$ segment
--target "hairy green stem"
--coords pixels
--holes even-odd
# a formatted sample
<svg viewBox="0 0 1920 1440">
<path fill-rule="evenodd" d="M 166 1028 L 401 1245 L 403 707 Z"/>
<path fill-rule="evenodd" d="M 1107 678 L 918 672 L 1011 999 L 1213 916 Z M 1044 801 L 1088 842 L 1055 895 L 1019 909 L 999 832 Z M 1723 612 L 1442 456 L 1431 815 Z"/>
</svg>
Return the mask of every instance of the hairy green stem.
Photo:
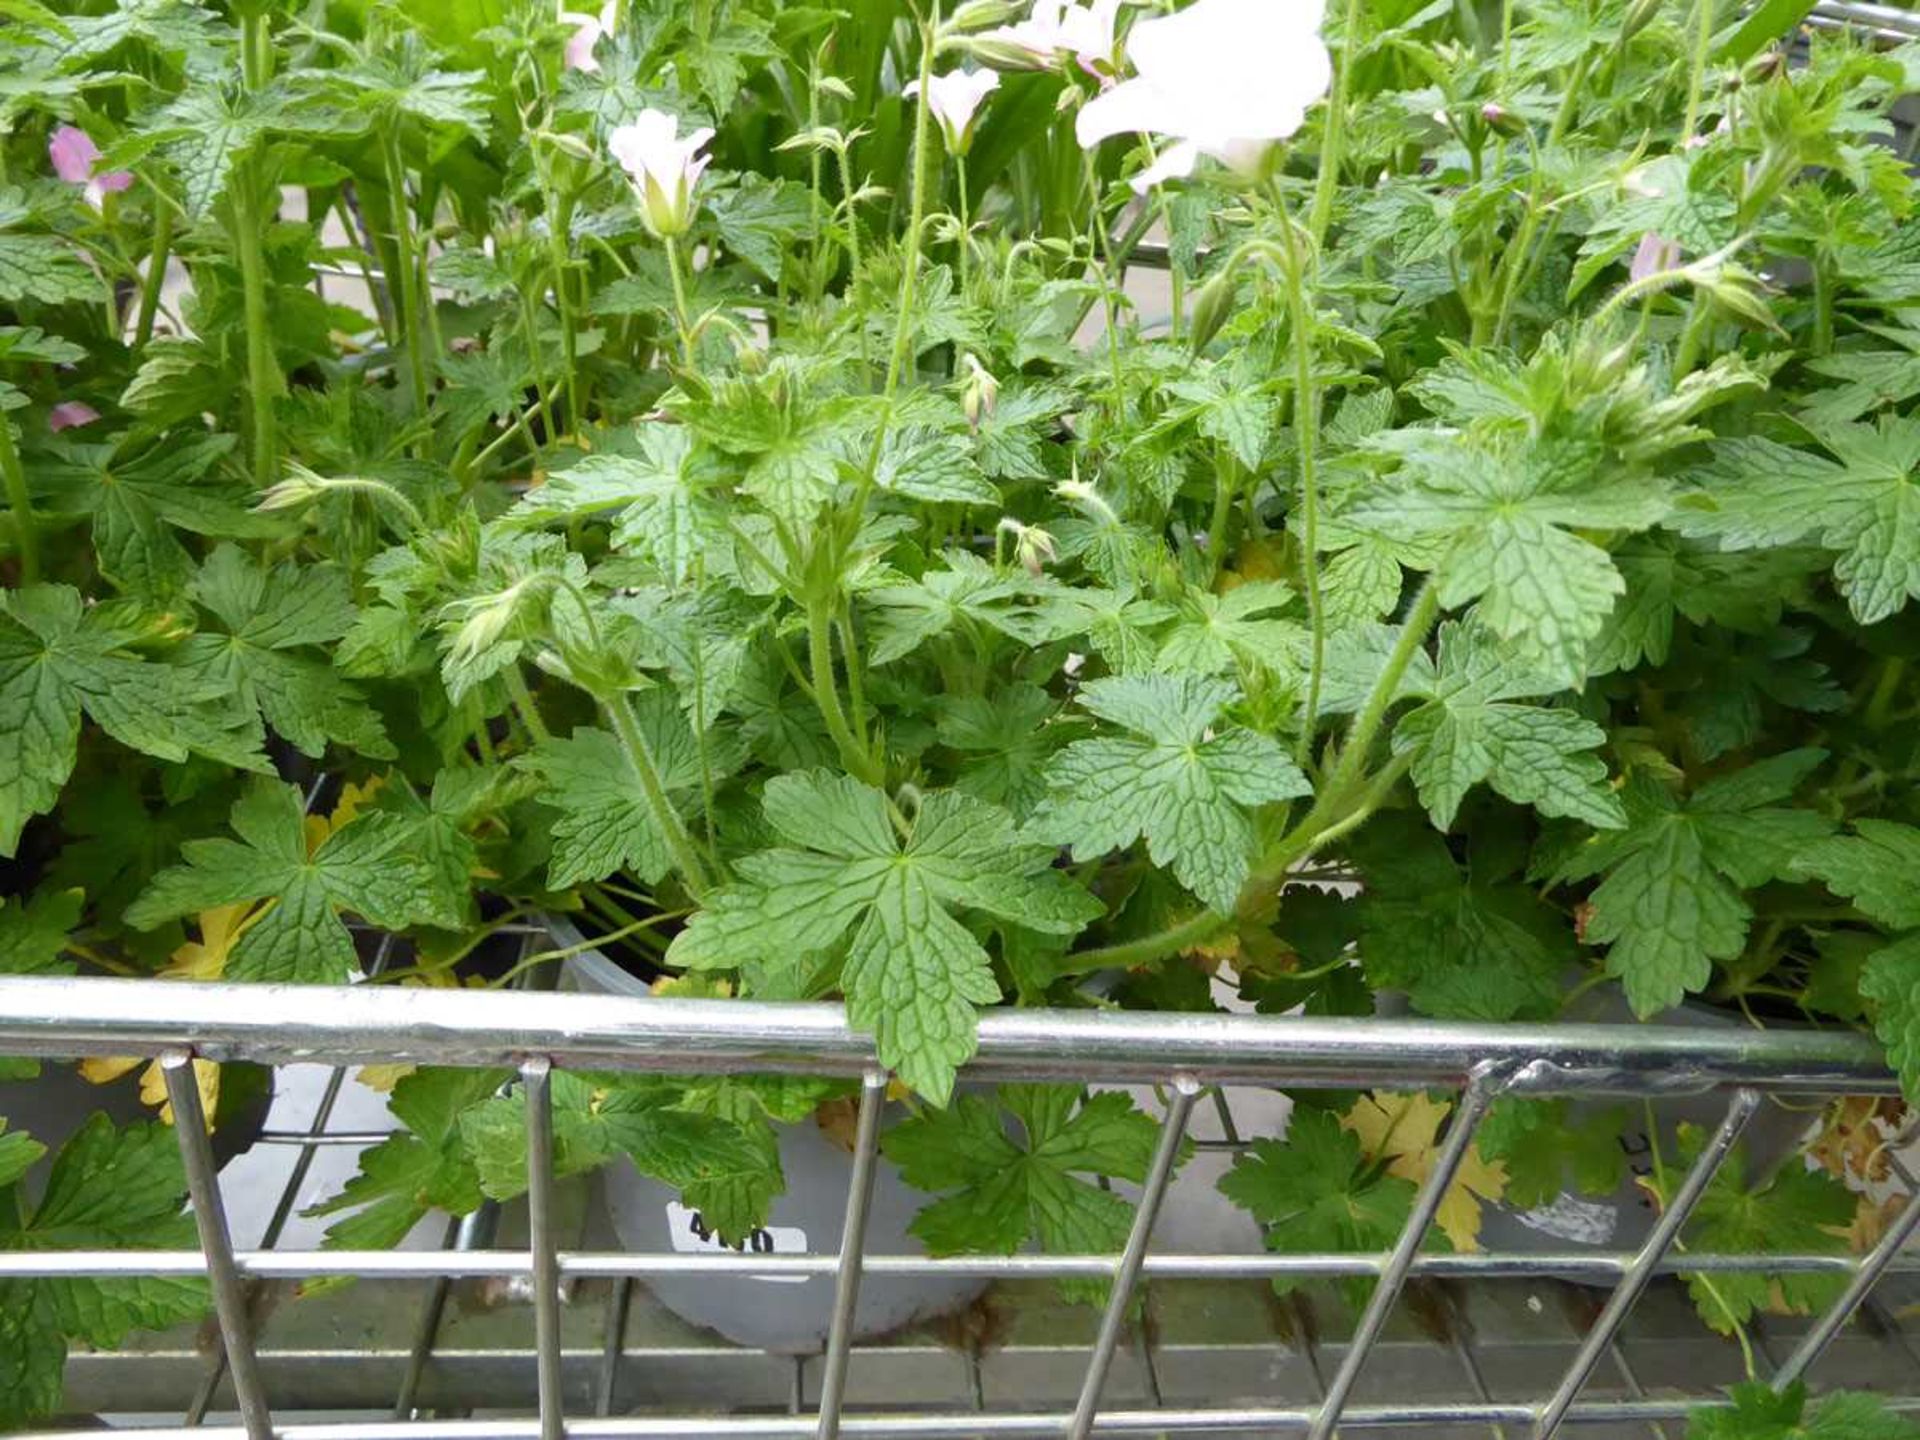
<svg viewBox="0 0 1920 1440">
<path fill-rule="evenodd" d="M 1336 765 L 1322 793 L 1335 793 L 1358 778 L 1365 764 L 1367 752 L 1398 695 L 1399 686 L 1416 654 L 1420 653 L 1440 611 L 1438 577 L 1431 577 L 1424 583 L 1402 627 L 1401 634 L 1361 712 L 1354 719 Z"/>
<path fill-rule="evenodd" d="M 693 898 L 700 899 L 710 886 L 707 871 L 681 817 L 670 801 L 650 749 L 639 727 L 627 696 L 620 695 L 607 700 L 602 707 L 612 724 L 640 784 L 650 811 L 666 843 L 675 865 Z"/>
<path fill-rule="evenodd" d="M 147 274 L 144 278 L 133 343 L 136 349 L 142 349 L 151 341 L 171 252 L 174 218 L 172 207 L 163 200 L 157 200 L 152 244 Z"/>
<path fill-rule="evenodd" d="M 959 293 L 962 300 L 966 301 L 970 288 L 971 264 L 971 223 L 966 162 L 964 154 L 956 153 L 954 157 L 957 175 L 958 193 L 958 218 L 960 229 L 958 260 Z"/>
<path fill-rule="evenodd" d="M 846 770 L 857 779 L 876 786 L 883 782 L 885 774 L 852 731 L 841 703 L 835 675 L 832 648 L 833 605 L 827 598 L 813 597 L 808 600 L 808 648 L 812 687 L 817 705 Z"/>
<path fill-rule="evenodd" d="M 552 736 L 542 717 L 536 700 L 526 682 L 518 663 L 507 666 L 504 672 L 508 689 L 515 708 L 536 745 L 545 744 Z"/>
<path fill-rule="evenodd" d="M 675 307 L 676 326 L 681 345 L 683 363 L 691 370 L 695 362 L 695 345 L 683 273 L 682 259 L 676 238 L 670 235 L 663 238 Z"/>
<path fill-rule="evenodd" d="M 1347 0 L 1342 23 L 1342 51 L 1323 129 L 1319 168 L 1309 220 L 1309 230 L 1316 248 L 1323 242 L 1331 217 L 1340 168 L 1344 159 L 1345 128 L 1351 80 L 1358 44 L 1360 0 Z"/>
<path fill-rule="evenodd" d="M 396 121 L 384 138 L 382 148 L 396 258 L 398 319 L 397 328 L 406 349 L 415 417 L 426 418 L 429 408 L 430 382 L 427 367 L 427 346 L 421 312 L 422 304 L 411 213 L 408 201 L 405 163 Z"/>
<path fill-rule="evenodd" d="M 549 204 L 548 255 L 552 283 L 561 331 L 564 370 L 556 391 L 564 394 L 567 422 L 571 433 L 579 433 L 582 423 L 578 346 L 575 321 L 567 276 L 571 265 L 567 232 L 570 224 L 556 195 Z"/>
<path fill-rule="evenodd" d="M 1311 653 L 1308 685 L 1295 760 L 1304 766 L 1310 754 L 1317 721 L 1325 648 L 1325 629 L 1318 560 L 1318 515 L 1317 450 L 1319 402 L 1313 375 L 1314 320 L 1310 308 L 1310 289 L 1306 272 L 1307 260 L 1291 219 L 1282 204 L 1280 216 L 1287 258 L 1287 275 L 1295 370 L 1294 422 L 1301 493 L 1301 551 L 1309 620 Z"/>
<path fill-rule="evenodd" d="M 241 162 L 233 181 L 230 208 L 233 217 L 235 253 L 241 275 L 251 409 L 251 451 L 255 483 L 264 487 L 274 482 L 277 465 L 277 439 L 274 401 L 279 389 L 278 363 L 274 354 L 267 294 L 267 276 L 262 239 L 264 230 L 277 218 L 277 196 L 264 181 L 257 158 Z M 249 14 L 242 18 L 241 47 L 244 84 L 249 91 L 261 91 L 271 82 L 273 56 L 268 15 Z M 265 206 L 261 202 L 271 193 L 273 197 Z"/>
<path fill-rule="evenodd" d="M 902 280 L 896 329 L 884 387 L 886 397 L 891 400 L 908 365 L 912 330 L 912 312 L 917 298 L 922 256 L 922 232 L 926 217 L 926 196 L 932 138 L 931 90 L 939 9 L 936 2 L 929 22 L 923 26 L 918 97 L 915 108 L 909 228 L 907 234 L 907 257 Z"/>
<path fill-rule="evenodd" d="M 1697 126 L 1712 38 L 1715 7 L 1714 0 L 1696 0 L 1695 8 L 1696 18 L 1694 41 L 1690 59 L 1688 98 L 1682 132 L 1683 139 L 1690 139 L 1694 134 Z"/>
<path fill-rule="evenodd" d="M 19 563 L 19 577 L 22 584 L 34 584 L 40 573 L 37 526 L 33 513 L 27 479 L 16 444 L 11 423 L 0 414 L 0 471 L 13 521 L 16 551 Z"/>
</svg>

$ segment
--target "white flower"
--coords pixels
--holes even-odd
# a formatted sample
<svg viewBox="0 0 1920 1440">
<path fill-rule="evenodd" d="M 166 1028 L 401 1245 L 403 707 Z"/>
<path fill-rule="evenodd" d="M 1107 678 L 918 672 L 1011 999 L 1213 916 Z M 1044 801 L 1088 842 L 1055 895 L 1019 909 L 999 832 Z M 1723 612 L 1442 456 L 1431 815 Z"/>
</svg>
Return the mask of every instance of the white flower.
<svg viewBox="0 0 1920 1440">
<path fill-rule="evenodd" d="M 1088 0 L 1084 5 L 1065 0 L 1035 0 L 1029 19 L 982 33 L 981 39 L 1025 56 L 1029 63 L 1041 69 L 1051 66 L 1058 54 L 1071 54 L 1084 70 L 1097 75 L 1111 75 L 1115 68 L 1116 26 L 1121 0 Z"/>
<path fill-rule="evenodd" d="M 1137 74 L 1084 105 L 1076 121 L 1077 138 L 1086 149 L 1121 132 L 1152 132 L 1175 141 L 1133 184 L 1142 193 L 1163 179 L 1190 174 L 1200 155 L 1207 154 L 1245 173 L 1257 168 L 1271 143 L 1292 136 L 1304 121 L 1307 107 L 1325 95 L 1331 81 L 1331 59 L 1319 33 L 1324 0 L 1198 0 L 1183 12 L 1135 25 L 1126 47 Z"/>
<path fill-rule="evenodd" d="M 599 41 L 613 33 L 616 27 L 618 0 L 608 0 L 596 16 L 564 11 L 559 15 L 560 22 L 574 25 L 574 30 L 565 47 L 564 62 L 566 68 L 596 74 L 600 68 L 594 52 Z"/>
<path fill-rule="evenodd" d="M 971 145 L 977 111 L 988 95 L 998 88 L 1001 77 L 994 71 L 965 72 L 956 70 L 930 79 L 926 102 L 943 130 L 949 151 L 958 156 L 965 156 Z M 920 83 L 916 80 L 906 86 L 902 94 L 911 99 L 919 93 Z"/>
<path fill-rule="evenodd" d="M 683 235 L 693 221 L 693 189 L 711 157 L 696 154 L 713 137 L 714 130 L 703 127 L 680 139 L 676 117 L 661 111 L 647 108 L 630 124 L 616 128 L 608 137 L 608 149 L 631 177 L 647 228 L 660 239 Z"/>
</svg>

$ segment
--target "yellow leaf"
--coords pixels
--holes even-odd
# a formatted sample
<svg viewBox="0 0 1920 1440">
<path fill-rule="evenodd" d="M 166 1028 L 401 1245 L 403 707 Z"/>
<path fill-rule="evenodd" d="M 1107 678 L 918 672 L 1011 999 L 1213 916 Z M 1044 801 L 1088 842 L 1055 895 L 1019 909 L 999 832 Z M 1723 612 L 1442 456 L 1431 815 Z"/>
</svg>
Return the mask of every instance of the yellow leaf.
<svg viewBox="0 0 1920 1440">
<path fill-rule="evenodd" d="M 207 1131 L 211 1133 L 214 1127 L 221 1082 L 220 1066 L 215 1062 L 197 1059 L 192 1061 Z M 144 1104 L 159 1107 L 159 1118 L 165 1125 L 175 1124 L 175 1115 L 166 1090 L 164 1069 L 157 1059 L 148 1066 L 142 1077 L 140 1096 Z"/>
<path fill-rule="evenodd" d="M 88 1082 L 95 1085 L 109 1084 L 123 1077 L 142 1064 L 142 1059 L 135 1057 L 116 1057 L 112 1058 L 93 1058 L 81 1061 L 78 1066 L 78 1073 Z"/>
<path fill-rule="evenodd" d="M 400 1080 L 413 1073 L 418 1068 L 413 1064 L 398 1063 L 361 1066 L 356 1077 L 361 1084 L 379 1093 L 390 1094 Z"/>
<path fill-rule="evenodd" d="M 196 917 L 201 938 L 185 942 L 173 952 L 161 973 L 166 977 L 198 981 L 208 981 L 221 979 L 233 947 L 245 932 L 249 918 L 256 907 L 251 903 L 241 903 L 203 911 Z"/>
<path fill-rule="evenodd" d="M 1432 1100 L 1423 1093 L 1403 1094 L 1375 1092 L 1361 1098 L 1339 1123 L 1356 1136 L 1368 1157 L 1385 1162 L 1389 1173 L 1419 1185 L 1432 1173 L 1440 1146 L 1439 1131 L 1452 1106 Z M 1436 1222 L 1457 1251 L 1477 1251 L 1481 1222 L 1481 1200 L 1496 1201 L 1503 1196 L 1509 1179 L 1503 1163 L 1487 1163 L 1475 1147 L 1471 1147 L 1437 1209 Z"/>
<path fill-rule="evenodd" d="M 303 826 L 309 853 L 316 851 L 325 840 L 356 817 L 378 793 L 385 783 L 385 776 L 374 776 L 363 782 L 350 783 L 345 786 L 331 813 L 324 817 L 310 814 L 304 817 Z"/>
</svg>

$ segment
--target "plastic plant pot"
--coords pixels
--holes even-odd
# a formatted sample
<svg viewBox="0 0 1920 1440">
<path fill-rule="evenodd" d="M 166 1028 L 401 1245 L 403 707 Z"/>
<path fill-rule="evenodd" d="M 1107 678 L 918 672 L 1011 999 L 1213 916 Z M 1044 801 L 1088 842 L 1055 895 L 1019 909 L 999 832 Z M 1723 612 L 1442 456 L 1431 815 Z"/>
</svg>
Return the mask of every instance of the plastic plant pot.
<svg viewBox="0 0 1920 1440">
<path fill-rule="evenodd" d="M 655 1277 L 645 1282 L 658 1299 L 682 1318 L 716 1331 L 735 1343 L 778 1353 L 814 1354 L 823 1347 L 830 1325 L 836 1280 L 830 1275 L 803 1277 L 755 1275 L 754 1254 L 835 1254 L 840 1246 L 853 1157 L 841 1141 L 811 1122 L 780 1128 L 779 1148 L 787 1189 L 774 1203 L 768 1224 L 738 1254 L 740 1276 Z M 714 1253 L 724 1248 L 674 1190 L 644 1176 L 629 1163 L 618 1163 L 603 1171 L 604 1192 L 613 1229 L 624 1247 L 632 1253 Z M 985 1280 L 869 1275 L 862 1278 L 854 1321 L 854 1338 L 866 1339 L 946 1315 L 971 1303 L 988 1286 Z M 883 1158 L 877 1164 L 865 1246 L 867 1254 L 918 1254 L 924 1249 L 907 1228 L 929 1197 L 907 1185 Z M 561 985 L 580 992 L 644 998 L 650 993 L 646 982 L 600 951 L 589 949 L 566 960 Z M 557 945 L 579 945 L 583 937 L 565 918 L 548 921 Z"/>
</svg>

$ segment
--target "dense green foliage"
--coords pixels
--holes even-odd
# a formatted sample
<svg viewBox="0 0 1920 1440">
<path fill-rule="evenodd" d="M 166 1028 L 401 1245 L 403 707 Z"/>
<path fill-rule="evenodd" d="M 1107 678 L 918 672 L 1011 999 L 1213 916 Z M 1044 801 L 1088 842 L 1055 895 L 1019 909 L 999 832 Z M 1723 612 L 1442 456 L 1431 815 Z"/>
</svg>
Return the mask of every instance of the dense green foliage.
<svg viewBox="0 0 1920 1440">
<path fill-rule="evenodd" d="M 337 984 L 362 971 L 348 919 L 408 934 L 414 958 L 368 983 L 504 984 L 569 952 L 488 968 L 491 936 L 558 911 L 665 994 L 840 1000 L 914 1096 L 885 1153 L 932 1200 L 916 1230 L 932 1250 L 1112 1247 L 1130 1212 L 1097 1178 L 1139 1179 L 1154 1129 L 1123 1099 L 1038 1087 L 954 1096 L 981 1007 L 1124 1005 L 1368 1013 L 1384 991 L 1435 1017 L 1546 1020 L 1597 987 L 1643 1018 L 1700 997 L 1753 1018 L 1869 1029 L 1920 1095 L 1920 329 L 1915 192 L 1887 111 L 1920 77 L 1920 55 L 1822 31 L 1790 64 L 1779 31 L 1808 8 L 1692 0 L 1343 0 L 1324 19 L 1331 83 L 1308 48 L 1267 58 L 1301 114 L 1236 152 L 1189 130 L 1096 143 L 1130 72 L 1131 7 L 1105 50 L 1025 52 L 1001 31 L 1026 5 L 619 0 L 591 23 L 540 0 L 5 0 L 0 5 L 0 472 L 7 508 L 0 618 L 0 974 L 88 971 Z M 827 1084 L 560 1075 L 554 1085 L 562 1169 L 627 1157 L 740 1235 L 783 1189 L 774 1135 L 839 1094 Z M 1282 1250 L 1379 1249 L 1398 1231 L 1446 1107 L 1365 1097 L 1245 1154 L 1224 1184 Z M 421 1071 L 394 1085 L 398 1133 L 334 1203 L 336 1244 L 394 1244 L 425 1214 L 523 1190 L 522 1101 L 503 1076 Z M 1618 1185 L 1607 1116 L 1528 1102 L 1498 1109 L 1435 1242 L 1473 1245 L 1481 1202 Z M 80 1315 L 47 1283 L 0 1311 L 0 1424 L 53 1407 L 63 1345 L 166 1319 L 191 1297 L 160 1286 Z M 73 1141 L 37 1209 L 25 1201 L 30 1139 L 0 1135 L 0 1241 L 57 1228 L 62 1173 L 117 1189 L 104 1244 L 170 1213 L 142 1131 Z M 1725 1176 L 1689 1236 L 1701 1248 L 1842 1243 L 1853 1200 L 1829 1174 Z M 1695 1294 L 1717 1329 L 1808 1293 L 1722 1281 Z M 967 117 L 909 97 L 988 66 L 1006 73 Z M 1701 1420 L 1702 1434 L 1824 1434 L 1834 1400 L 1810 1419 Z M 1164 300 L 1128 280 L 1148 246 L 1166 255 Z"/>
</svg>

